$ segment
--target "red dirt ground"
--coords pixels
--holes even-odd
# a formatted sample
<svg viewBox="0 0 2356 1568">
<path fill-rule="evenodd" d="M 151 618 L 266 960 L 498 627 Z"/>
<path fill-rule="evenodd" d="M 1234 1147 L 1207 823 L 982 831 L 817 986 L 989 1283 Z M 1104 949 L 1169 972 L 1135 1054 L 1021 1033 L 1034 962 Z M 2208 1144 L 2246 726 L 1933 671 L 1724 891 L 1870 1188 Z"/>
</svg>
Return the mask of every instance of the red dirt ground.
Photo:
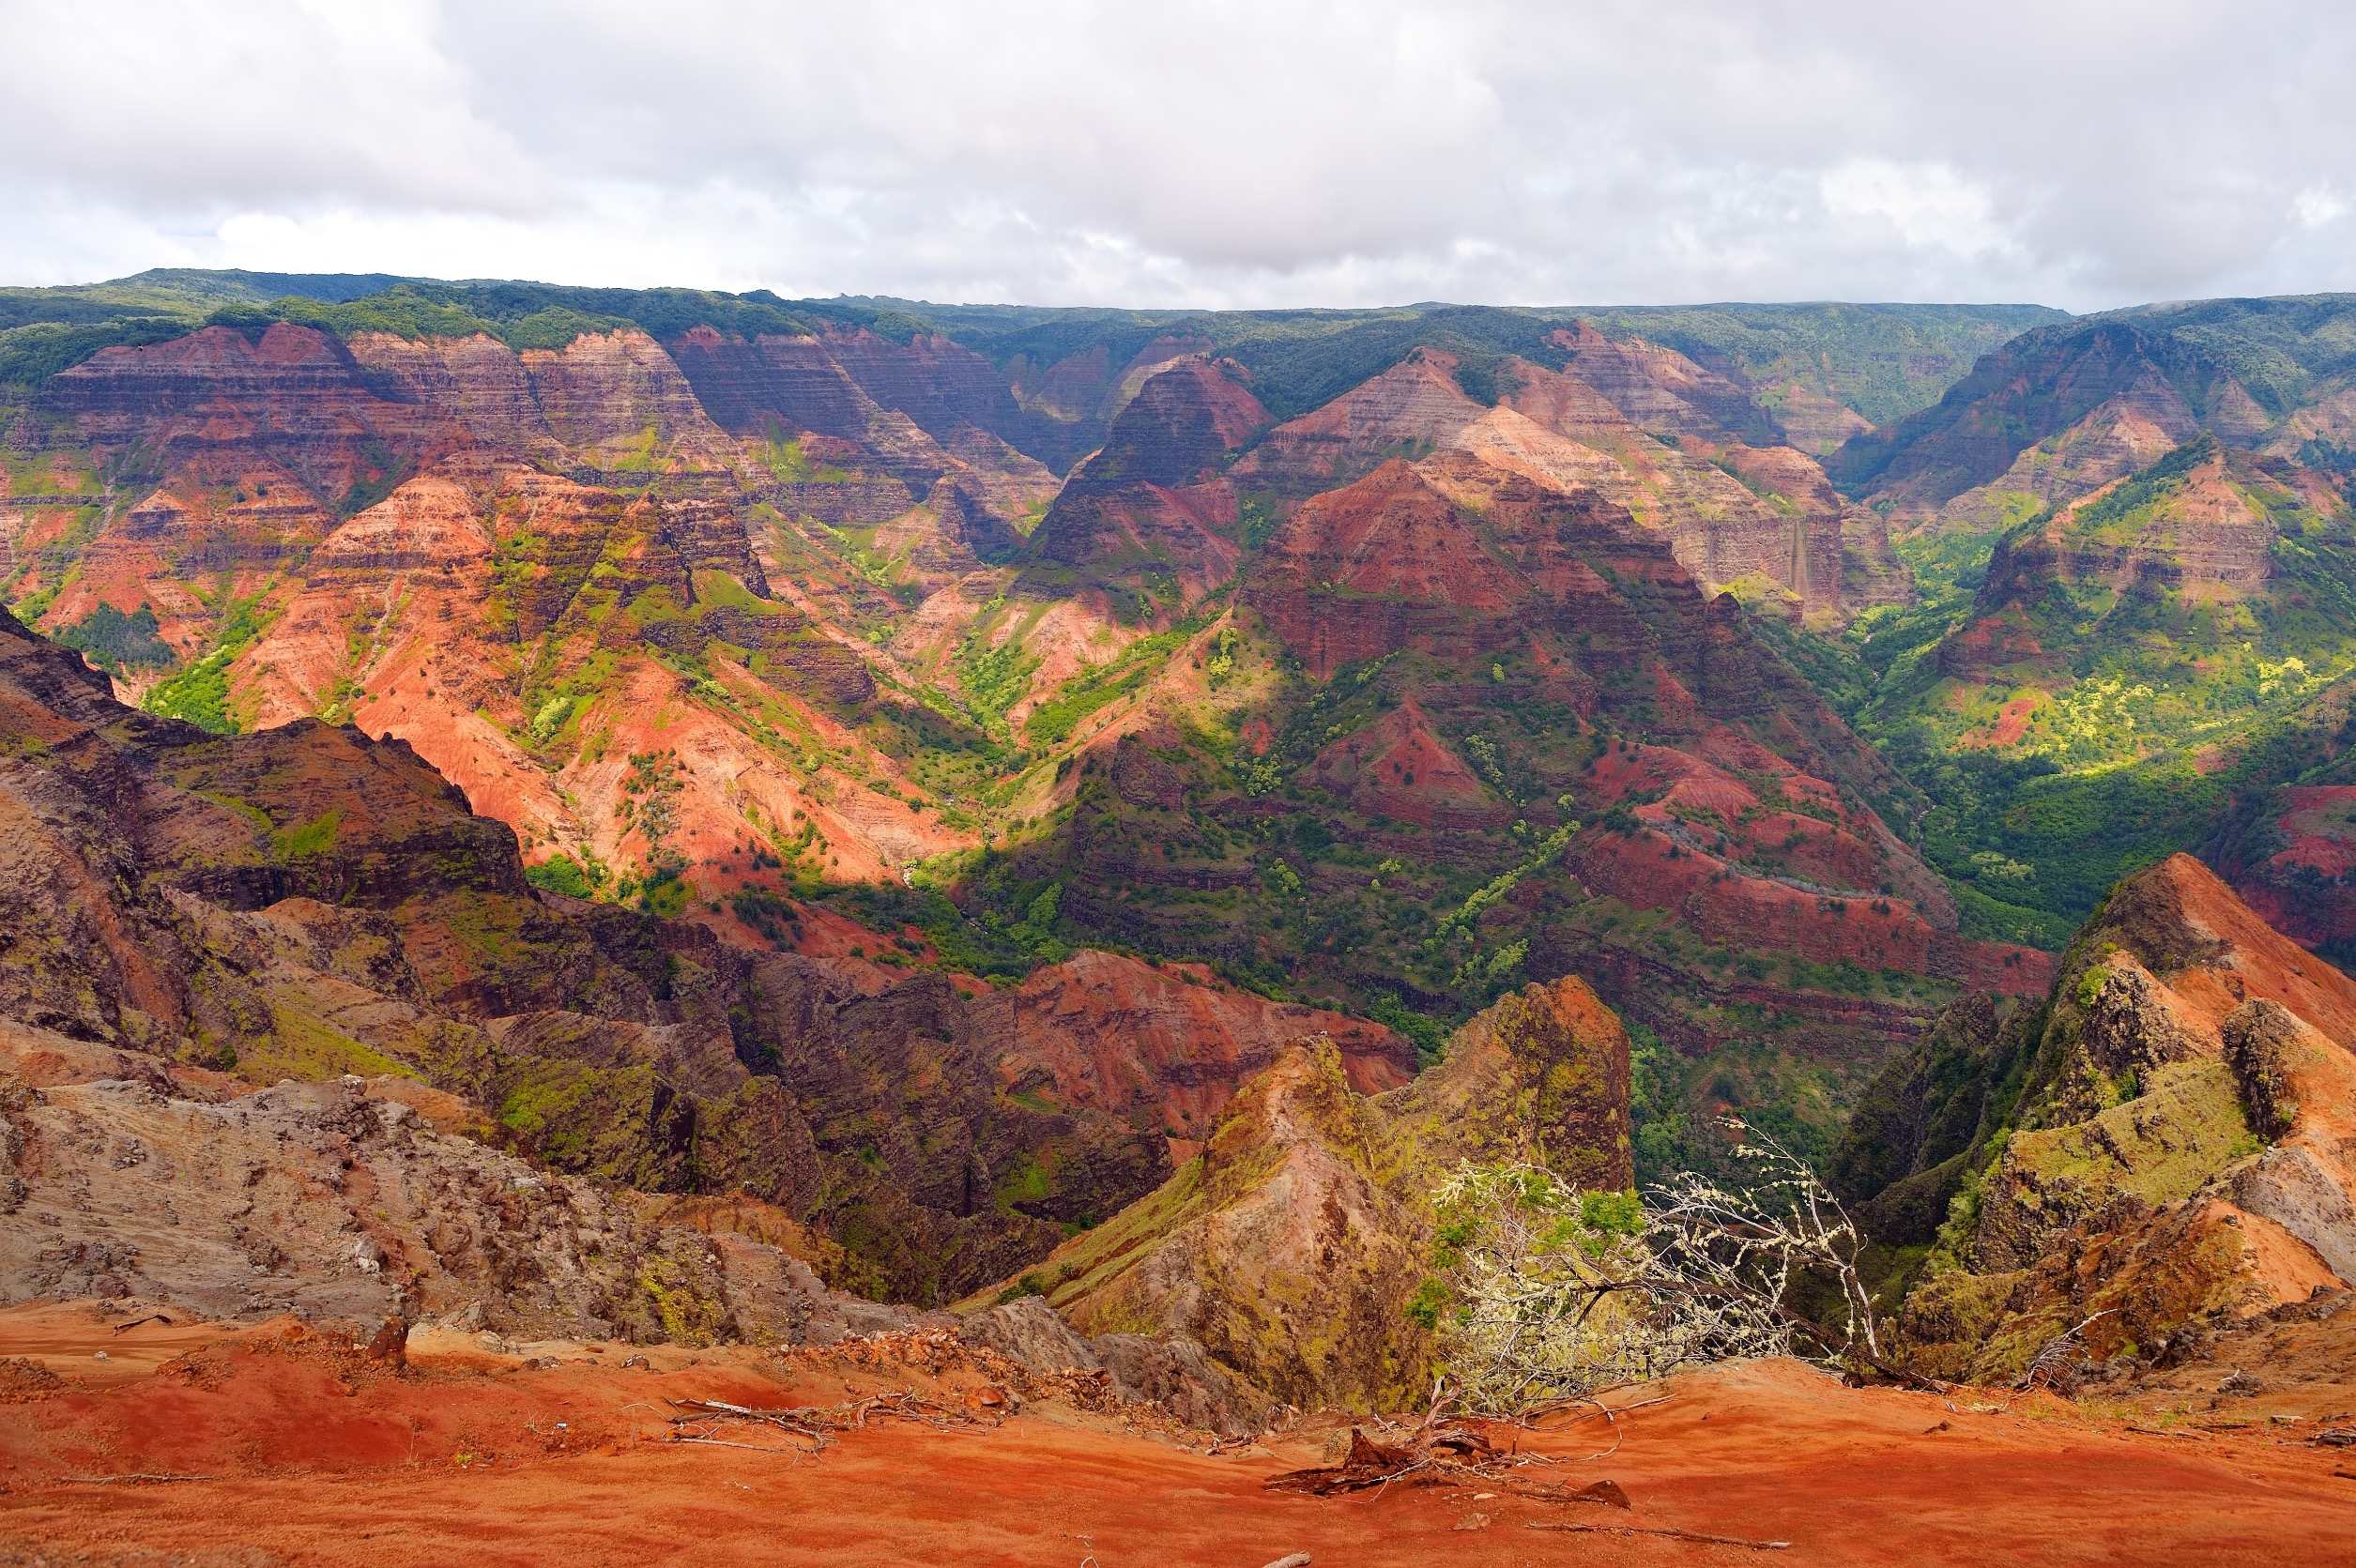
<svg viewBox="0 0 2356 1568">
<path fill-rule="evenodd" d="M 1037 1404 L 997 1429 L 945 1431 L 895 1423 L 845 1434 L 818 1458 L 666 1442 L 665 1397 L 815 1404 L 910 1382 L 901 1373 L 796 1363 L 759 1351 L 654 1351 L 652 1369 L 620 1369 L 631 1347 L 526 1347 L 560 1366 L 422 1347 L 399 1376 L 314 1336 L 288 1343 L 283 1325 L 242 1331 L 145 1327 L 117 1335 L 85 1306 L 0 1313 L 0 1351 L 85 1376 L 87 1390 L 26 1397 L 39 1375 L 0 1367 L 0 1562 L 483 1564 L 698 1563 L 1200 1565 L 1253 1568 L 1299 1550 L 1324 1565 L 2123 1563 L 2356 1562 L 2356 1465 L 2300 1440 L 2314 1423 L 2142 1433 L 2049 1398 L 1856 1391 L 1794 1363 L 1737 1364 L 1612 1398 L 1667 1400 L 1621 1417 L 1618 1451 L 1597 1421 L 1519 1441 L 1568 1461 L 1521 1472 L 1575 1485 L 1609 1477 L 1633 1499 L 1630 1512 L 1472 1495 L 1488 1487 L 1406 1486 L 1328 1500 L 1265 1492 L 1269 1473 L 1322 1461 L 1333 1423 L 1217 1457 L 1104 1416 Z M 1566 1534 L 1529 1529 L 1547 1521 L 1789 1541 L 1788 1554 L 1632 1534 Z M 207 1476 L 176 1483 L 93 1482 L 140 1472 Z"/>
</svg>

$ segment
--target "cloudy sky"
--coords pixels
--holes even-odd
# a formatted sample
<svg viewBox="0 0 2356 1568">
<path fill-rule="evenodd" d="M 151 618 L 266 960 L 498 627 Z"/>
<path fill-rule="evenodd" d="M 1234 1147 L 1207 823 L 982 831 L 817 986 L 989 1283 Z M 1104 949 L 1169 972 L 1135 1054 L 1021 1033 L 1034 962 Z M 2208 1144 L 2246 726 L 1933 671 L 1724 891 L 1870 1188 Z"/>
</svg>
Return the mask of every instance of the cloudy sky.
<svg viewBox="0 0 2356 1568">
<path fill-rule="evenodd" d="M 1797 298 L 2037 300 L 2075 309 L 2206 295 L 2356 288 L 2356 8 L 2326 0 L 1985 0 L 1933 7 L 1876 0 L 0 0 L 0 283 L 87 282 L 162 264 L 491 277 L 1063 304 L 1625 303 Z"/>
</svg>

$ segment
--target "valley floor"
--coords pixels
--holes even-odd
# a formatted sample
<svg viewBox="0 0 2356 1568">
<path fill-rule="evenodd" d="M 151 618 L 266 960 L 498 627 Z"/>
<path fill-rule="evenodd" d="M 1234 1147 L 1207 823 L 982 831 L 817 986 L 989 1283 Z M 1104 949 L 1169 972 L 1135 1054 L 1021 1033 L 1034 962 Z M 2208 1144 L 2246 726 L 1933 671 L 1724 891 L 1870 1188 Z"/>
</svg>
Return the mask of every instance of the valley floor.
<svg viewBox="0 0 2356 1568">
<path fill-rule="evenodd" d="M 0 1562 L 237 1565 L 646 1562 L 1190 1564 L 1250 1568 L 1302 1551 L 1326 1565 L 1759 1562 L 1759 1549 L 1637 1532 L 1674 1530 L 1790 1544 L 1767 1560 L 1822 1564 L 2356 1562 L 2356 1461 L 2311 1438 L 2348 1407 L 2335 1381 L 2255 1402 L 2183 1388 L 2134 1408 L 1970 1391 L 1951 1396 L 1849 1388 L 1793 1362 L 1736 1364 L 1616 1394 L 1618 1440 L 1594 1418 L 1559 1432 L 1519 1434 L 1520 1451 L 1559 1460 L 1516 1472 L 1579 1486 L 1608 1476 L 1627 1491 L 1632 1510 L 1476 1497 L 1473 1486 L 1406 1484 L 1329 1499 L 1266 1492 L 1270 1473 L 1327 1461 L 1348 1426 L 1313 1418 L 1288 1434 L 1213 1454 L 1208 1435 L 1146 1431 L 1137 1417 L 1040 1399 L 1001 1425 L 943 1430 L 894 1421 L 846 1432 L 817 1457 L 671 1443 L 670 1399 L 816 1405 L 915 1385 L 950 1411 L 991 1405 L 972 1378 L 861 1364 L 861 1352 L 651 1351 L 652 1365 L 623 1368 L 630 1346 L 479 1346 L 446 1334 L 416 1343 L 401 1372 L 296 1330 L 138 1324 L 77 1302 L 0 1312 Z"/>
</svg>

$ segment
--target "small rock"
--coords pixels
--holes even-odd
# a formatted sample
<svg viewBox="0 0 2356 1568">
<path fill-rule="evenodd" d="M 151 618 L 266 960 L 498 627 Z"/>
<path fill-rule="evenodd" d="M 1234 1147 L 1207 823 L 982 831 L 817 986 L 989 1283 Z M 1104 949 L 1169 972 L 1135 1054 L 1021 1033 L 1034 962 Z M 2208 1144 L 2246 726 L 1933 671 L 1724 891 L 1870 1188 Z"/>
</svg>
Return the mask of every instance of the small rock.
<svg viewBox="0 0 2356 1568">
<path fill-rule="evenodd" d="M 370 1359 L 399 1363 L 405 1360 L 405 1347 L 408 1332 L 408 1324 L 399 1316 L 388 1316 L 366 1347 L 366 1353 Z"/>
<path fill-rule="evenodd" d="M 1488 1528 L 1493 1521 L 1493 1515 L 1488 1513 L 1476 1512 L 1466 1515 L 1456 1523 L 1452 1529 L 1459 1531 L 1482 1530 Z"/>
</svg>

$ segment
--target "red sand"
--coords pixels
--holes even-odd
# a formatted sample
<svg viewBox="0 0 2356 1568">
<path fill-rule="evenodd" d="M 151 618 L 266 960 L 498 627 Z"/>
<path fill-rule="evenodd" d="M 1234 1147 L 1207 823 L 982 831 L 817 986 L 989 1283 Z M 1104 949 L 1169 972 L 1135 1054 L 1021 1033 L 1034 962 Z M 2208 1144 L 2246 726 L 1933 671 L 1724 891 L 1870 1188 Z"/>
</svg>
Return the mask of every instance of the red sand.
<svg viewBox="0 0 2356 1568">
<path fill-rule="evenodd" d="M 1318 1461 L 1330 1431 L 1298 1433 L 1264 1449 L 1213 1458 L 1098 1417 L 1041 1406 L 995 1430 L 941 1432 L 896 1423 L 847 1434 L 817 1459 L 665 1443 L 663 1399 L 704 1396 L 760 1404 L 825 1402 L 907 1379 L 796 1373 L 758 1351 L 657 1352 L 655 1370 L 620 1370 L 630 1347 L 561 1347 L 557 1369 L 520 1371 L 513 1359 L 420 1356 L 403 1376 L 266 1332 L 110 1331 L 81 1308 L 0 1314 L 0 1354 L 35 1353 L 54 1368 L 138 1370 L 131 1381 L 9 1405 L 0 1427 L 0 1562 L 39 1552 L 87 1563 L 605 1564 L 689 1559 L 707 1563 L 1199 1564 L 1253 1568 L 1303 1549 L 1323 1565 L 1612 1563 L 2202 1563 L 2356 1561 L 2356 1483 L 2349 1463 L 2295 1439 L 2314 1424 L 2180 1436 L 2143 1435 L 2043 1397 L 1978 1411 L 1969 1398 L 1850 1389 L 1789 1362 L 1731 1366 L 1614 1399 L 1670 1398 L 1624 1417 L 1617 1453 L 1583 1459 L 1611 1441 L 1598 1422 L 1521 1442 L 1575 1461 L 1522 1472 L 1577 1485 L 1608 1476 L 1633 1499 L 1633 1512 L 1471 1496 L 1489 1487 L 1408 1487 L 1328 1500 L 1263 1492 L 1267 1474 Z M 1549 1520 L 1789 1540 L 1788 1554 L 1634 1535 L 1560 1534 L 1527 1528 Z M 176 1484 L 89 1483 L 137 1471 L 212 1476 Z M 1476 1511 L 1492 1516 L 1486 1529 L 1456 1528 Z"/>
</svg>

